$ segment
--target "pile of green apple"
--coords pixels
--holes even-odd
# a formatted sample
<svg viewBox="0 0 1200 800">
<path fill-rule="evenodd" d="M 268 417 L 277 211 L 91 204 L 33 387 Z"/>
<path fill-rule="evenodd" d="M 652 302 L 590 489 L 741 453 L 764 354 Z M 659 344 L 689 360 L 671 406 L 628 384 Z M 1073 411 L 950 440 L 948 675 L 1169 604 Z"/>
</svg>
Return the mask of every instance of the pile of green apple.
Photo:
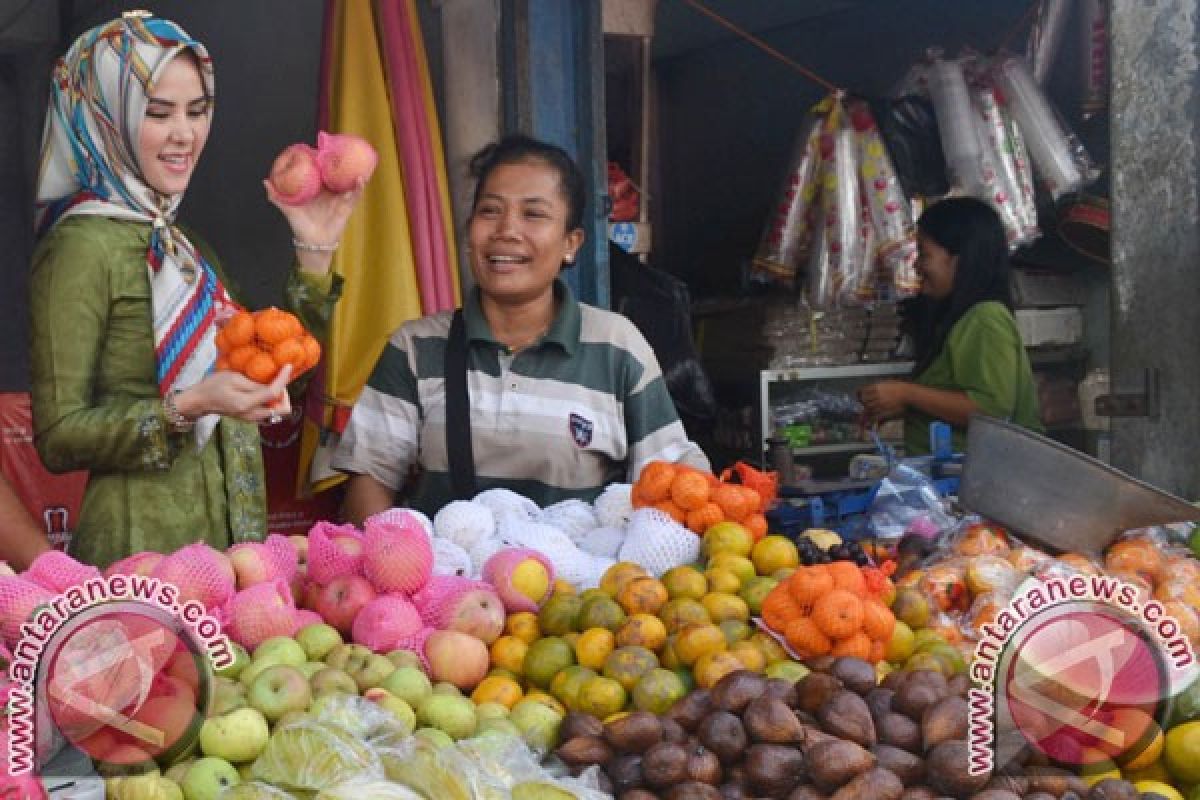
<svg viewBox="0 0 1200 800">
<path fill-rule="evenodd" d="M 317 622 L 301 629 L 292 637 L 274 637 L 260 644 L 252 654 L 234 643 L 235 661 L 215 674 L 209 713 L 200 729 L 197 745 L 190 756 L 168 768 L 164 774 L 108 779 L 108 800 L 216 800 L 229 788 L 252 779 L 252 765 L 266 750 L 274 730 L 305 720 L 329 719 L 347 696 L 361 696 L 394 717 L 394 729 L 426 739 L 439 747 L 492 730 L 522 738 L 535 752 L 546 753 L 556 744 L 562 714 L 550 704 L 527 698 L 510 709 L 501 703 L 476 704 L 452 683 L 431 681 L 414 652 L 402 650 L 380 655 L 361 645 L 347 643 L 333 626 Z"/>
</svg>

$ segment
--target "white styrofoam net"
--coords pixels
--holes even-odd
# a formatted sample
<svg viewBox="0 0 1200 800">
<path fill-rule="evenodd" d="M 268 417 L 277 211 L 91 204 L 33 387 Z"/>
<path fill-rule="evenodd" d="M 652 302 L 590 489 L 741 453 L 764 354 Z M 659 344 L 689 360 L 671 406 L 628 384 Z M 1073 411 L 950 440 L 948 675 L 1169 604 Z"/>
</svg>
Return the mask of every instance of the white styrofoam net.
<svg viewBox="0 0 1200 800">
<path fill-rule="evenodd" d="M 538 522 L 550 525 L 565 533 L 571 539 L 578 544 L 585 535 L 599 524 L 596 515 L 589 504 L 579 499 L 568 499 L 544 508 L 538 518 Z"/>
<path fill-rule="evenodd" d="M 677 523 L 663 512 L 650 508 L 643 508 L 633 513 L 626 531 L 626 539 L 619 553 L 619 560 L 639 563 L 657 578 L 673 567 L 694 562 L 699 558 L 701 541 L 699 537 Z"/>
<path fill-rule="evenodd" d="M 507 547 L 497 536 L 493 535 L 479 541 L 475 546 L 468 550 L 472 566 L 471 577 L 478 579 L 482 577 L 485 565 L 492 555 Z"/>
<path fill-rule="evenodd" d="M 479 493 L 471 501 L 491 509 L 498 518 L 504 512 L 513 511 L 522 513 L 531 519 L 536 518 L 540 513 L 540 509 L 535 502 L 526 497 L 508 489 L 500 488 L 494 488 Z"/>
<path fill-rule="evenodd" d="M 557 528 L 543 523 L 526 521 L 518 515 L 509 514 L 502 517 L 498 523 L 498 536 L 508 546 L 534 549 L 546 556 L 553 564 L 560 577 L 577 587 L 588 582 L 594 569 L 593 557 L 579 548 L 567 535 Z"/>
<path fill-rule="evenodd" d="M 438 511 L 433 520 L 433 527 L 436 535 L 449 540 L 468 551 L 472 550 L 478 543 L 494 534 L 496 523 L 496 516 L 487 506 L 470 501 L 453 501 Z"/>
<path fill-rule="evenodd" d="M 434 560 L 433 574 L 445 576 L 452 575 L 471 577 L 474 571 L 472 558 L 467 551 L 449 539 L 436 537 L 432 540 Z"/>
<path fill-rule="evenodd" d="M 593 507 L 600 526 L 614 528 L 625 528 L 634 510 L 632 506 L 632 484 L 622 483 L 620 484 L 610 484 L 594 501 Z"/>
<path fill-rule="evenodd" d="M 599 527 L 588 532 L 577 544 L 582 550 L 594 556 L 608 558 L 615 558 L 624 542 L 626 537 L 625 531 L 621 528 L 609 527 Z"/>
</svg>

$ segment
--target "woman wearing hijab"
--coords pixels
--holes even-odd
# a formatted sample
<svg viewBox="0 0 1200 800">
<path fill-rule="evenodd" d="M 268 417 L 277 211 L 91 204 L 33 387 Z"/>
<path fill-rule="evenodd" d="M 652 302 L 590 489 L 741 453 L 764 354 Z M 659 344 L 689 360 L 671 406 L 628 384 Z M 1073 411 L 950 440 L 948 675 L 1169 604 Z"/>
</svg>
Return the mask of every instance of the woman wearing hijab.
<svg viewBox="0 0 1200 800">
<path fill-rule="evenodd" d="M 236 309 L 214 254 L 176 224 L 176 212 L 207 138 L 213 110 L 213 71 L 206 49 L 173 22 L 134 12 L 84 33 L 55 66 L 36 191 L 38 237 L 31 277 L 32 391 L 35 443 L 46 466 L 53 471 L 90 470 L 90 478 L 70 553 L 100 567 L 141 550 L 169 551 L 200 539 L 218 548 L 266 536 L 266 498 L 258 426 L 287 412 L 288 367 L 268 386 L 229 371 L 215 371 L 217 324 Z M 331 255 L 362 189 L 339 195 L 325 193 L 304 207 L 281 206 L 268 185 L 268 198 L 289 220 L 297 253 L 286 287 L 287 302 L 313 334 L 322 339 L 340 290 L 340 278 L 330 273 Z"/>
</svg>

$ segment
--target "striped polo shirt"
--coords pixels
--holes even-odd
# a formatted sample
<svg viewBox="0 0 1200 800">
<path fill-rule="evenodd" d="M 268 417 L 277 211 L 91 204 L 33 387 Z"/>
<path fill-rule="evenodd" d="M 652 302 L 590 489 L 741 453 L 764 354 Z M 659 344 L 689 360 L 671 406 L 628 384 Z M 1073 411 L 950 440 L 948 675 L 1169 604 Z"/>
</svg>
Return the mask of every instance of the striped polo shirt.
<svg viewBox="0 0 1200 800">
<path fill-rule="evenodd" d="M 478 287 L 473 290 L 464 305 L 472 438 L 478 489 L 509 488 L 544 506 L 569 498 L 592 500 L 608 483 L 632 481 L 645 464 L 654 460 L 680 461 L 708 470 L 708 459 L 686 436 L 649 343 L 624 316 L 577 302 L 560 279 L 553 286 L 560 311 L 539 343 L 513 354 L 493 336 L 481 308 Z M 446 451 L 444 358 L 452 312 L 445 312 L 404 323 L 391 337 L 355 405 L 331 464 L 340 471 L 367 474 L 396 491 L 405 485 L 414 465 L 420 468 L 408 504 L 431 515 L 452 499 Z"/>
</svg>

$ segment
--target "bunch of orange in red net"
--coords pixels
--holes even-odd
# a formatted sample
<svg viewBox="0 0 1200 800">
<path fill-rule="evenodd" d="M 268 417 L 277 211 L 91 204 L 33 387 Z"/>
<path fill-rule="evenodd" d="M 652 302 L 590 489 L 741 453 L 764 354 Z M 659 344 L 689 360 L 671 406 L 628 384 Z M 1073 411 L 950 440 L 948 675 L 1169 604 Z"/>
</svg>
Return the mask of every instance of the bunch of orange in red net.
<svg viewBox="0 0 1200 800">
<path fill-rule="evenodd" d="M 293 380 L 317 364 L 321 354 L 320 344 L 311 334 L 307 333 L 298 318 L 286 311 L 273 307 L 256 312 L 239 311 L 222 326 L 216 337 L 216 345 L 218 350 L 217 369 L 236 371 L 259 383 L 266 384 L 272 382 L 284 365 L 291 364 Z"/>
<path fill-rule="evenodd" d="M 703 535 L 711 526 L 724 521 L 733 521 L 745 526 L 756 541 L 767 534 L 767 522 L 764 513 L 774 501 L 775 494 L 769 480 L 761 480 L 755 486 L 753 476 L 743 477 L 740 470 L 723 474 L 725 481 L 710 473 L 684 465 L 655 460 L 644 468 L 633 486 L 632 503 L 634 508 L 653 507 L 659 509 L 698 535 Z M 727 479 L 735 474 L 740 478 L 740 484 Z"/>
<path fill-rule="evenodd" d="M 894 589 L 889 576 L 895 568 L 895 562 L 887 562 L 881 567 L 860 567 L 849 561 L 834 561 L 827 564 L 800 567 L 772 590 L 762 602 L 761 619 L 766 626 L 785 640 L 795 656 L 802 659 L 828 655 L 858 657 L 875 663 L 884 660 L 896 619 L 885 600 Z"/>
</svg>

